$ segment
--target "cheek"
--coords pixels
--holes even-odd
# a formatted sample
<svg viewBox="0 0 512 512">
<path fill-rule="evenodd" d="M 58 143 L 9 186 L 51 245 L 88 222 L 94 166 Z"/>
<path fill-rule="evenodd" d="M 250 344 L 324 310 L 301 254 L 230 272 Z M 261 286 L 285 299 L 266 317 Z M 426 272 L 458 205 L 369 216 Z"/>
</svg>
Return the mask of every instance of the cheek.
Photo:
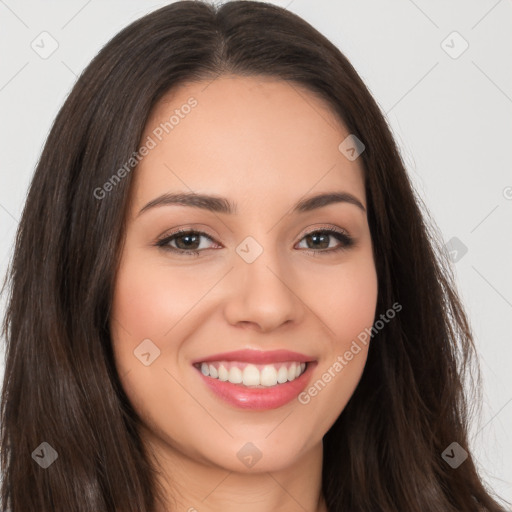
<svg viewBox="0 0 512 512">
<path fill-rule="evenodd" d="M 140 396 L 145 405 L 158 404 L 158 400 L 168 401 L 170 396 L 179 397 L 183 392 L 169 375 L 169 371 L 173 372 L 182 366 L 183 353 L 182 346 L 186 346 L 189 335 L 200 328 L 202 324 L 198 317 L 205 306 L 205 296 L 218 280 L 219 273 L 223 274 L 225 270 L 213 265 L 202 269 L 175 265 L 171 266 L 151 258 L 147 254 L 132 247 L 125 252 L 117 274 L 110 320 L 110 331 L 115 360 L 119 375 L 127 378 L 126 387 L 135 403 Z M 148 403 L 144 396 L 152 398 Z M 150 352 L 149 356 L 141 356 Z"/>
<path fill-rule="evenodd" d="M 310 298 L 311 304 L 316 303 L 318 315 L 328 327 L 329 340 L 322 340 L 323 356 L 316 369 L 315 377 L 310 384 L 298 398 L 299 403 L 304 407 L 316 431 L 326 432 L 333 424 L 350 399 L 360 379 L 366 362 L 370 340 L 369 333 L 374 322 L 378 290 L 378 282 L 373 258 L 369 256 L 352 260 L 348 265 L 341 265 L 316 279 L 315 295 Z"/>
<path fill-rule="evenodd" d="M 296 282 L 302 282 L 300 295 L 307 298 L 306 302 L 321 320 L 325 328 L 321 330 L 329 338 L 331 345 L 336 351 L 343 350 L 366 328 L 373 324 L 376 308 L 378 289 L 378 282 L 375 267 L 371 253 L 365 252 L 349 261 L 333 266 L 314 270 L 314 280 L 301 280 Z M 306 275 L 313 275 L 311 271 L 301 270 Z"/>
<path fill-rule="evenodd" d="M 368 334 L 374 322 L 376 309 L 378 290 L 378 281 L 373 258 L 366 258 L 358 261 L 349 270 L 338 283 L 338 293 L 333 291 L 332 296 L 337 298 L 331 299 L 330 306 L 339 313 L 331 315 L 333 324 L 331 328 L 336 333 L 331 360 L 326 362 L 326 370 L 333 379 L 333 375 L 343 375 L 333 387 L 344 386 L 343 393 L 347 392 L 347 400 L 351 395 L 362 373 L 366 360 L 370 338 Z"/>
<path fill-rule="evenodd" d="M 122 385 L 129 399 L 145 425 L 151 425 L 154 430 L 164 425 L 171 437 L 178 438 L 181 431 L 186 430 L 182 421 L 176 419 L 176 414 L 172 411 L 190 409 L 190 398 L 180 384 L 180 379 L 174 378 L 180 338 L 187 313 L 205 292 L 191 285 L 190 274 L 163 268 L 146 257 L 133 252 L 123 257 L 116 279 L 111 316 L 110 329 L 115 361 Z M 143 354 L 149 353 L 149 364 L 145 364 Z"/>
<path fill-rule="evenodd" d="M 374 320 L 377 300 L 377 278 L 373 264 L 354 269 L 350 274 L 346 275 L 339 281 L 337 290 L 332 293 L 333 298 L 329 300 L 329 307 L 333 308 L 332 319 L 332 329 L 336 334 L 336 344 L 339 349 L 345 349 L 366 328 L 371 326 Z"/>
<path fill-rule="evenodd" d="M 162 343 L 163 335 L 171 329 L 178 320 L 182 302 L 176 300 L 177 291 L 184 288 L 173 282 L 168 284 L 156 267 L 143 259 L 128 254 L 123 260 L 117 274 L 110 321 L 111 336 L 116 363 L 120 376 L 130 373 L 131 380 L 142 371 L 146 381 L 143 387 L 151 381 L 156 371 L 173 354 Z M 141 356 L 149 352 L 152 361 L 149 367 L 144 367 L 144 362 L 136 359 L 137 355 Z"/>
<path fill-rule="evenodd" d="M 128 332 L 133 341 L 149 338 L 161 341 L 165 338 L 169 338 L 169 333 L 187 314 L 193 305 L 197 303 L 208 289 L 208 283 L 207 276 L 201 277 L 197 271 L 192 272 L 178 269 L 173 269 L 153 263 L 149 259 L 135 256 L 126 258 L 120 268 L 117 276 L 112 310 L 113 328 L 120 327 L 125 329 L 120 333 L 125 339 Z"/>
</svg>

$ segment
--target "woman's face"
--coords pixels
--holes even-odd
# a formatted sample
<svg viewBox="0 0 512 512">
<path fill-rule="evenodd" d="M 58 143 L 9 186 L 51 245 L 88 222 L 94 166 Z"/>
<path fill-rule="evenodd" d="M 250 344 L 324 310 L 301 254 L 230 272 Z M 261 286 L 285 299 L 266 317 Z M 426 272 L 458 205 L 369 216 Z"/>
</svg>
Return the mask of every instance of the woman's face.
<svg viewBox="0 0 512 512">
<path fill-rule="evenodd" d="M 338 417 L 356 388 L 365 364 L 368 347 L 357 337 L 373 324 L 377 297 L 377 279 L 366 212 L 366 199 L 361 159 L 351 150 L 347 132 L 322 100 L 299 86 L 266 78 L 225 76 L 210 82 L 187 84 L 167 95 L 151 113 L 142 142 L 141 160 L 135 171 L 124 246 L 116 281 L 110 327 L 116 362 L 125 392 L 142 419 L 145 438 L 164 453 L 235 471 L 270 471 L 288 467 L 321 445 L 322 437 Z M 337 200 L 327 198 L 308 201 L 319 194 L 337 194 Z"/>
</svg>

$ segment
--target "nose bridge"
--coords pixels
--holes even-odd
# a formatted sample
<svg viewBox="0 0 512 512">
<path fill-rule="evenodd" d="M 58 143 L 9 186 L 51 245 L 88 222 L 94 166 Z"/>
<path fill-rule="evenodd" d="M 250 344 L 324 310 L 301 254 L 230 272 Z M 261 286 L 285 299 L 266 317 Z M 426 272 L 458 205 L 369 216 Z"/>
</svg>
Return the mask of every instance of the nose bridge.
<svg viewBox="0 0 512 512">
<path fill-rule="evenodd" d="M 231 278 L 233 287 L 229 302 L 226 308 L 226 314 L 230 323 L 235 324 L 239 322 L 253 323 L 258 324 L 260 328 L 266 330 L 273 329 L 288 321 L 299 321 L 303 313 L 301 301 L 297 297 L 293 289 L 289 269 L 279 254 L 278 248 L 273 246 L 271 242 L 272 236 L 260 236 L 261 243 L 254 237 L 248 236 L 236 247 L 235 252 L 234 267 Z"/>
</svg>

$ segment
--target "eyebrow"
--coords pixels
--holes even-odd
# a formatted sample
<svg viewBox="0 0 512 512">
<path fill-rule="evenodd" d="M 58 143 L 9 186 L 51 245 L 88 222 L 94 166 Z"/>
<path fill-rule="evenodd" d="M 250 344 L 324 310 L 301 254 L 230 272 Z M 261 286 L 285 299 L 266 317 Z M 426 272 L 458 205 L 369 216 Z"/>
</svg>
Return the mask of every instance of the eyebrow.
<svg viewBox="0 0 512 512">
<path fill-rule="evenodd" d="M 138 216 L 150 209 L 163 206 L 176 205 L 188 206 L 198 208 L 217 213 L 230 214 L 237 214 L 237 209 L 236 205 L 226 198 L 222 197 L 193 193 L 166 193 L 150 201 L 139 211 Z M 346 203 L 354 205 L 366 213 L 366 210 L 361 201 L 351 194 L 346 192 L 331 192 L 327 193 L 321 193 L 311 197 L 298 201 L 292 209 L 292 213 L 300 213 L 307 212 L 336 203 Z"/>
</svg>

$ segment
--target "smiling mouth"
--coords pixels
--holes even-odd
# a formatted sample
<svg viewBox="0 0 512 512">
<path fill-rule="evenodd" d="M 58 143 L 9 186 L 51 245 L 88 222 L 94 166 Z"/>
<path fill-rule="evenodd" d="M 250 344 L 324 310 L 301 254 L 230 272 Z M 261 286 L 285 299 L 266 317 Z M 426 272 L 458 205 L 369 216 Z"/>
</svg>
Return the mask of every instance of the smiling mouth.
<svg viewBox="0 0 512 512">
<path fill-rule="evenodd" d="M 302 375 L 306 370 L 308 363 L 304 362 L 293 361 L 270 364 L 255 364 L 239 361 L 211 361 L 207 362 L 200 362 L 193 365 L 205 376 L 213 379 L 234 384 L 249 388 L 269 388 L 278 386 L 293 381 Z"/>
</svg>

